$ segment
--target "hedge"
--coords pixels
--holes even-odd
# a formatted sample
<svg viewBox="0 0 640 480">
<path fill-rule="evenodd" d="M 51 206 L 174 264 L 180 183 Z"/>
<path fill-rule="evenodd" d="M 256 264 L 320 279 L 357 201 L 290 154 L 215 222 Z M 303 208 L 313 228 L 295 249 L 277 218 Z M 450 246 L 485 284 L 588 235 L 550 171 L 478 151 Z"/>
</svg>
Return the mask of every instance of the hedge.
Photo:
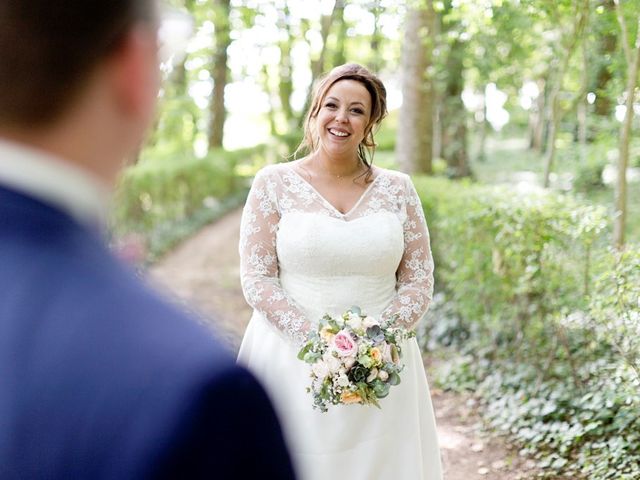
<svg viewBox="0 0 640 480">
<path fill-rule="evenodd" d="M 158 161 L 146 161 L 126 170 L 119 183 L 114 201 L 111 229 L 115 238 L 134 233 L 145 238 L 149 252 L 149 260 L 153 260 L 179 241 L 230 209 L 242 204 L 248 190 L 249 176 L 260 166 L 266 163 L 267 147 L 263 145 L 254 148 L 231 151 L 215 150 L 203 158 L 189 158 Z"/>
<path fill-rule="evenodd" d="M 569 196 L 537 191 L 521 192 L 509 187 L 498 188 L 431 178 L 415 178 L 430 226 L 440 299 L 427 323 L 426 344 L 454 346 L 461 354 L 442 380 L 447 387 L 472 389 L 482 400 L 487 420 L 492 427 L 515 438 L 526 452 L 535 455 L 545 472 L 595 480 L 640 478 L 640 303 L 640 247 L 632 246 L 622 253 L 608 249 L 610 219 L 606 209 L 585 204 Z"/>
</svg>

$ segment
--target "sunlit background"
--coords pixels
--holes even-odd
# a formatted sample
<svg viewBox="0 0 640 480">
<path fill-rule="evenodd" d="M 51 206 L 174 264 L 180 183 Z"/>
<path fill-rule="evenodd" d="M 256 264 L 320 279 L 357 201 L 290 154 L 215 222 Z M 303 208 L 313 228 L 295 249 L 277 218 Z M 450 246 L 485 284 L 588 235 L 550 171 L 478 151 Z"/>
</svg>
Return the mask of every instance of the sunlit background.
<svg viewBox="0 0 640 480">
<path fill-rule="evenodd" d="M 135 165 L 123 174 L 114 208 L 113 235 L 143 237 L 149 262 L 159 262 L 172 248 L 218 218 L 237 219 L 254 174 L 265 165 L 290 160 L 302 136 L 301 125 L 313 82 L 333 67 L 348 61 L 361 63 L 379 75 L 387 87 L 390 113 L 376 134 L 375 165 L 410 172 L 422 202 L 433 239 L 437 295 L 419 333 L 426 357 L 440 366 L 433 382 L 456 403 L 469 405 L 482 416 L 482 431 L 500 431 L 517 452 L 505 462 L 481 466 L 483 478 L 554 478 L 566 480 L 638 480 L 640 471 L 640 135 L 637 68 L 640 57 L 640 4 L 635 0 L 322 0 L 168 0 L 160 35 L 163 81 L 156 121 Z M 220 254 L 205 247 L 189 253 L 193 267 L 206 285 L 219 279 L 199 270 Z"/>
</svg>

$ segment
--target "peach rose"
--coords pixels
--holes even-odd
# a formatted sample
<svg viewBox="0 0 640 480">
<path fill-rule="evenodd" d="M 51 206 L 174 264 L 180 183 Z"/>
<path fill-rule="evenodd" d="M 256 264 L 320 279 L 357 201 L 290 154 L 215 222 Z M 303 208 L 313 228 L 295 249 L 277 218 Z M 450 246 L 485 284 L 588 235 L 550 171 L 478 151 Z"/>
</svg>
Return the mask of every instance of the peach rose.
<svg viewBox="0 0 640 480">
<path fill-rule="evenodd" d="M 378 364 L 382 362 L 383 355 L 380 349 L 376 347 L 373 347 L 370 351 L 370 355 L 373 360 Z"/>
<path fill-rule="evenodd" d="M 356 392 L 349 391 L 345 391 L 341 393 L 340 401 L 344 404 L 362 403 L 362 399 L 360 395 Z"/>
</svg>

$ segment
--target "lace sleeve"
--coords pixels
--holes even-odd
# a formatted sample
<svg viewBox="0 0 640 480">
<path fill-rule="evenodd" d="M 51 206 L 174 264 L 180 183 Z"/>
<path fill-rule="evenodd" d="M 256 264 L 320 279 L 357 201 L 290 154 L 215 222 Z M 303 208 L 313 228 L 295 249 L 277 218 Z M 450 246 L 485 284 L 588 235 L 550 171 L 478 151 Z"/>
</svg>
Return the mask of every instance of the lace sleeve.
<svg viewBox="0 0 640 480">
<path fill-rule="evenodd" d="M 382 314 L 383 318 L 390 318 L 396 316 L 398 322 L 407 328 L 413 328 L 426 312 L 431 302 L 433 293 L 433 277 L 434 265 L 431 252 L 429 234 L 420 199 L 410 178 L 407 177 L 404 190 L 406 211 L 406 218 L 403 225 L 404 235 L 404 252 L 396 274 L 397 279 L 396 294 L 389 305 Z"/>
<path fill-rule="evenodd" d="M 275 182 L 262 172 L 259 172 L 254 180 L 243 211 L 240 230 L 240 241 L 239 245 L 241 282 L 244 295 L 248 304 L 259 312 L 297 345 L 302 344 L 305 340 L 309 325 L 303 312 L 285 292 L 280 285 L 276 244 L 276 234 L 280 217 L 277 202 Z"/>
</svg>

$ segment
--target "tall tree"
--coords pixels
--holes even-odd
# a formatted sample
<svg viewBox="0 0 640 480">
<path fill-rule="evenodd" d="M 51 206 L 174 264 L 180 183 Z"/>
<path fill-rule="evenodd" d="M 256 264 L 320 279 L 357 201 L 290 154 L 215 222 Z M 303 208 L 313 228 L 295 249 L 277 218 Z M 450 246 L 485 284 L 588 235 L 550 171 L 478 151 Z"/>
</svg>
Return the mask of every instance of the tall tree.
<svg viewBox="0 0 640 480">
<path fill-rule="evenodd" d="M 229 18 L 231 13 L 230 0 L 213 0 L 214 16 L 214 26 L 215 42 L 211 65 L 211 75 L 213 79 L 213 90 L 210 105 L 210 122 L 208 138 L 209 142 L 209 148 L 221 147 L 223 143 L 224 129 L 224 125 L 226 117 L 226 112 L 224 94 L 228 79 L 228 68 L 227 64 L 228 56 L 227 51 L 231 42 L 230 31 L 230 22 Z"/>
<path fill-rule="evenodd" d="M 310 107 L 312 94 L 315 82 L 325 71 L 328 46 L 328 38 L 337 13 L 340 11 L 340 8 L 344 9 L 344 0 L 335 0 L 331 13 L 328 15 L 322 15 L 320 19 L 320 27 L 321 47 L 318 55 L 315 59 L 312 54 L 310 58 L 311 72 L 311 80 L 307 92 L 305 104 L 299 119 L 300 127 L 304 121 L 304 116 Z M 303 22 L 303 33 L 306 33 L 305 30 Z"/>
<path fill-rule="evenodd" d="M 597 32 L 598 45 L 597 49 L 598 53 L 597 58 L 593 60 L 598 62 L 597 72 L 595 78 L 595 84 L 594 89 L 596 93 L 595 106 L 595 113 L 600 116 L 608 117 L 612 114 L 613 102 L 608 92 L 608 86 L 613 77 L 611 69 L 611 60 L 617 48 L 617 36 L 615 30 L 609 27 L 609 23 L 615 23 L 615 5 L 614 0 L 602 0 L 602 13 L 598 16 L 603 17 L 601 22 L 604 26 L 601 31 Z"/>
<path fill-rule="evenodd" d="M 453 6 L 451 1 L 447 1 L 443 12 L 441 16 L 442 30 L 449 43 L 444 70 L 445 81 L 442 96 L 442 108 L 440 117 L 441 127 L 441 156 L 446 161 L 449 175 L 455 178 L 471 176 L 467 146 L 467 113 L 462 98 L 462 94 L 464 87 L 464 59 L 466 52 L 466 43 L 462 37 L 462 25 L 452 14 Z"/>
<path fill-rule="evenodd" d="M 345 6 L 345 0 L 340 1 L 336 1 L 334 13 L 335 35 L 335 44 L 333 58 L 331 67 L 343 64 L 347 61 L 345 53 L 345 41 L 346 43 L 348 25 L 344 18 Z"/>
<path fill-rule="evenodd" d="M 529 148 L 539 153 L 543 153 L 544 147 L 545 129 L 547 125 L 545 113 L 546 105 L 546 97 L 548 90 L 546 87 L 547 83 L 546 75 L 535 82 L 538 88 L 538 95 L 530 110 L 529 125 L 530 123 L 530 131 Z"/>
<path fill-rule="evenodd" d="M 278 10 L 278 20 L 277 24 L 280 30 L 284 32 L 279 41 L 278 46 L 280 51 L 279 74 L 279 88 L 278 88 L 281 107 L 287 124 L 287 129 L 293 128 L 295 121 L 295 116 L 291 104 L 291 98 L 293 91 L 293 79 L 292 81 L 293 66 L 291 54 L 292 41 L 293 37 L 291 26 L 290 11 L 288 1 L 284 0 L 283 8 Z"/>
<path fill-rule="evenodd" d="M 405 21 L 405 34 L 402 53 L 402 87 L 403 101 L 398 122 L 398 135 L 396 147 L 397 160 L 403 170 L 409 173 L 432 173 L 433 135 L 433 80 L 430 73 L 435 32 L 435 13 L 432 0 L 426 0 L 426 2 L 415 2 L 407 10 Z"/>
<path fill-rule="evenodd" d="M 589 16 L 589 0 L 571 0 L 571 16 L 574 20 L 568 30 L 563 30 L 563 16 L 558 9 L 563 5 L 553 3 L 547 7 L 555 8 L 552 18 L 557 22 L 557 27 L 560 32 L 560 40 L 554 63 L 552 79 L 552 87 L 549 93 L 548 103 L 548 128 L 544 165 L 545 163 L 543 182 L 546 189 L 550 186 L 550 177 L 556 154 L 556 141 L 561 118 L 577 104 L 587 91 L 582 91 L 575 95 L 569 108 L 562 108 L 560 96 L 561 92 L 570 61 L 583 37 Z"/>
<path fill-rule="evenodd" d="M 615 209 L 617 215 L 614 222 L 614 245 L 621 249 L 625 242 L 625 233 L 627 210 L 627 183 L 626 176 L 629 159 L 629 150 L 630 134 L 634 112 L 635 91 L 638 83 L 638 69 L 640 65 L 640 15 L 635 14 L 637 26 L 633 49 L 631 45 L 624 12 L 619 0 L 615 0 L 617 16 L 620 24 L 621 37 L 626 63 L 626 91 L 625 116 L 620 128 L 619 143 L 618 166 L 615 194 Z"/>
<path fill-rule="evenodd" d="M 380 4 L 380 0 L 374 0 L 369 5 L 369 9 L 373 16 L 374 20 L 373 31 L 370 40 L 370 47 L 372 54 L 369 62 L 369 66 L 373 72 L 379 72 L 382 65 L 382 56 L 380 50 L 384 37 L 382 34 L 380 26 L 381 15 L 382 9 Z"/>
</svg>

